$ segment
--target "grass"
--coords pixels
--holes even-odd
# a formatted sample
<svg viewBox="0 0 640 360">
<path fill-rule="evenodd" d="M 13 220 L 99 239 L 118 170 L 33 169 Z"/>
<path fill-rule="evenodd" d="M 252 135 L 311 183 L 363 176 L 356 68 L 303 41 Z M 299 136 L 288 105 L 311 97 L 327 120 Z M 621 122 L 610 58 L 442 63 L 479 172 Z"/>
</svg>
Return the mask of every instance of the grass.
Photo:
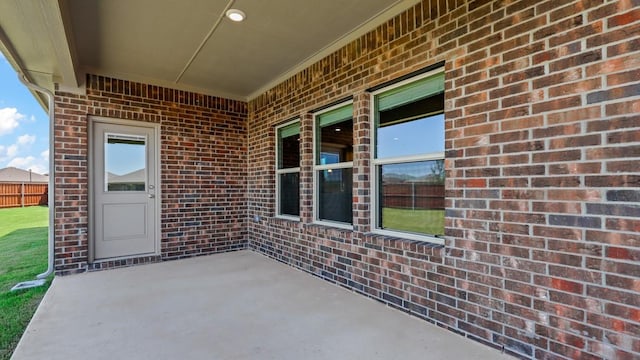
<svg viewBox="0 0 640 360">
<path fill-rule="evenodd" d="M 444 227 L 444 210 L 415 210 L 407 209 L 383 208 L 382 216 L 383 222 L 383 227 L 387 229 L 411 232 L 423 234 L 439 235 L 443 235 Z"/>
<path fill-rule="evenodd" d="M 0 209 L 0 355 L 0 360 L 9 359 L 33 314 L 49 286 L 50 280 L 44 286 L 12 292 L 10 290 L 16 283 L 35 279 L 36 275 L 45 271 L 47 266 L 48 207 L 35 207 Z"/>
</svg>

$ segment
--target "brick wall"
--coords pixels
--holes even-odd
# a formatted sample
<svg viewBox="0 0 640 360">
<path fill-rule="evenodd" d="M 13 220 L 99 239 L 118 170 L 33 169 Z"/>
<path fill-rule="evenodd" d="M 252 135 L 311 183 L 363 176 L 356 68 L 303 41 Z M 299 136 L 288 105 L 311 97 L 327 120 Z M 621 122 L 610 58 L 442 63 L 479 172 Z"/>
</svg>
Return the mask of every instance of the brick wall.
<svg viewBox="0 0 640 360">
<path fill-rule="evenodd" d="M 93 269 L 113 267 L 240 249 L 247 247 L 246 224 L 247 211 L 246 196 L 246 111 L 246 103 L 126 81 L 95 76 L 89 76 L 86 96 L 60 92 L 56 94 L 55 134 L 56 202 L 55 236 L 56 252 L 55 268 L 57 274 L 75 273 Z M 88 239 L 87 234 L 88 212 L 88 118 L 91 115 L 156 123 L 161 125 L 161 252 L 159 256 L 141 257 L 88 264 Z"/>
<path fill-rule="evenodd" d="M 640 194 L 640 2 L 593 0 L 497 1 L 426 0 L 249 102 L 249 131 L 248 212 L 259 219 L 248 224 L 250 248 L 430 321 L 460 334 L 527 359 L 632 359 L 640 356 Z M 446 245 L 440 246 L 371 234 L 370 203 L 370 99 L 367 89 L 443 61 L 446 73 Z M 347 230 L 312 224 L 313 110 L 349 96 L 354 99 L 354 230 Z M 275 218 L 274 127 L 296 117 L 301 117 L 301 222 Z"/>
</svg>

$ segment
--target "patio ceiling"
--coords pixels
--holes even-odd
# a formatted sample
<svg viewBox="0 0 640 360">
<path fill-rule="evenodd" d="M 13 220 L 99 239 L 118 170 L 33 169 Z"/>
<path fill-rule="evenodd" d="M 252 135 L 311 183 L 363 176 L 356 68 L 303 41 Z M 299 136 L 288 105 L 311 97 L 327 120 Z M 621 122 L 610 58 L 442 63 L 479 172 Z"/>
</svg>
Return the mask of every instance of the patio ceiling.
<svg viewBox="0 0 640 360">
<path fill-rule="evenodd" d="M 319 1 L 279 0 L 51 0 L 2 0 L 0 4 L 0 49 L 15 69 L 37 84 L 53 90 L 54 82 L 66 91 L 77 91 L 82 88 L 86 73 L 91 73 L 235 99 L 249 100 L 378 25 L 415 4 L 418 0 L 325 0 Z M 240 9 L 247 14 L 245 21 L 236 24 L 223 16 L 228 8 Z"/>
</svg>

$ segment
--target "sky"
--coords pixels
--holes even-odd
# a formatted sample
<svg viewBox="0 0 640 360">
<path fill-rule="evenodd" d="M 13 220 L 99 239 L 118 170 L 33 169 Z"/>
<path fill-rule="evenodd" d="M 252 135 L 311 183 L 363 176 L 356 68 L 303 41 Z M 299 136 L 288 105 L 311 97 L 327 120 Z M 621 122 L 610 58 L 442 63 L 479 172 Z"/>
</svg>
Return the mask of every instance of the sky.
<svg viewBox="0 0 640 360">
<path fill-rule="evenodd" d="M 0 52 L 0 168 L 14 167 L 26 170 L 31 170 L 36 173 L 43 174 L 48 174 L 48 132 L 49 126 L 47 114 L 27 88 L 19 81 L 16 72 Z"/>
<path fill-rule="evenodd" d="M 430 117 L 379 128 L 377 134 L 377 158 L 387 158 L 444 152 L 445 147 L 444 140 L 444 114 L 438 114 Z"/>
</svg>

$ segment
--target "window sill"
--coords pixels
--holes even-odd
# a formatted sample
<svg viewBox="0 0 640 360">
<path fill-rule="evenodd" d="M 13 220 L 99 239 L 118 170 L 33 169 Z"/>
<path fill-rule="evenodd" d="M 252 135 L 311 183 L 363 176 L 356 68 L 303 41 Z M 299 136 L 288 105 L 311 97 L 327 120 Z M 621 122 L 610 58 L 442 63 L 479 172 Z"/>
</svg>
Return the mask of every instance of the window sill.
<svg viewBox="0 0 640 360">
<path fill-rule="evenodd" d="M 375 229 L 370 233 L 374 234 L 392 237 L 411 240 L 420 241 L 438 245 L 445 245 L 445 239 L 433 236 L 415 234 L 396 231 L 385 230 L 381 229 Z"/>
<path fill-rule="evenodd" d="M 284 215 L 277 215 L 273 218 L 280 220 L 286 220 L 291 221 L 300 222 L 300 217 Z"/>
<path fill-rule="evenodd" d="M 353 226 L 352 224 L 336 222 L 328 221 L 317 220 L 313 222 L 314 225 L 318 225 L 337 228 L 354 231 L 353 230 Z"/>
</svg>

